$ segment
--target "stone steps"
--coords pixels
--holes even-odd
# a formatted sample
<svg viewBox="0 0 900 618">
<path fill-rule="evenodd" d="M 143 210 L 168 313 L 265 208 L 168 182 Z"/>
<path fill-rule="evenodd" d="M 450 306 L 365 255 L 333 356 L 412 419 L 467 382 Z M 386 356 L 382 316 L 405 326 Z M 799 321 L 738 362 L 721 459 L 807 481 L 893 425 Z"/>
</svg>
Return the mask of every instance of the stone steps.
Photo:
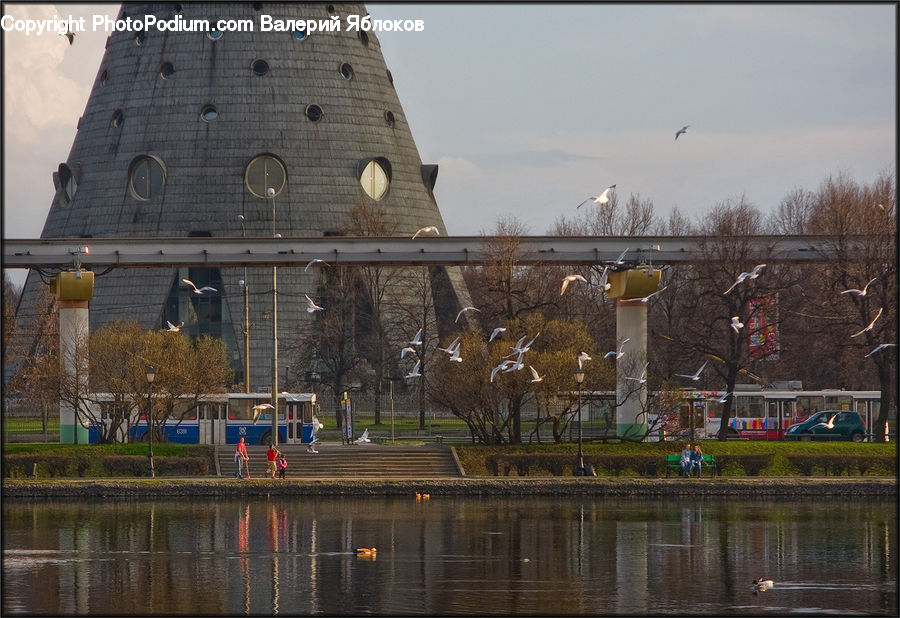
<svg viewBox="0 0 900 618">
<path fill-rule="evenodd" d="M 320 443 L 317 447 L 318 453 L 308 453 L 306 445 L 285 445 L 278 447 L 285 455 L 288 462 L 286 478 L 441 478 L 462 476 L 452 447 L 437 445 L 401 446 L 368 444 L 360 445 L 345 445 L 337 443 Z M 247 450 L 250 460 L 250 478 L 264 478 L 266 474 L 266 447 L 249 446 Z M 231 476 L 234 472 L 234 445 L 222 445 L 216 448 L 220 476 Z"/>
</svg>

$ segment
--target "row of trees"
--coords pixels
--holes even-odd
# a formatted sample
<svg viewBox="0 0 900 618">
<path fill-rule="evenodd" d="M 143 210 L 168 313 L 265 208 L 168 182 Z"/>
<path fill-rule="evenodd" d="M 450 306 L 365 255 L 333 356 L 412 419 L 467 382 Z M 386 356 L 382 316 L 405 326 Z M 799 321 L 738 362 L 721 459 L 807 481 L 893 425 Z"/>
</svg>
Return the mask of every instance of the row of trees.
<svg viewBox="0 0 900 618">
<path fill-rule="evenodd" d="M 768 216 L 742 196 L 718 204 L 693 222 L 676 209 L 665 218 L 657 216 L 652 203 L 633 194 L 621 203 L 614 193 L 608 204 L 578 211 L 576 218 L 559 217 L 551 234 L 621 236 L 632 257 L 643 236 L 702 235 L 702 260 L 695 264 L 663 266 L 665 291 L 650 301 L 648 358 L 626 358 L 635 374 L 648 362 L 648 388 L 665 393 L 689 384 L 675 374 L 688 373 L 708 360 L 707 368 L 692 387 L 731 391 L 737 383 L 801 380 L 806 388 L 881 389 L 882 417 L 873 431 L 882 431 L 888 412 L 896 409 L 896 346 L 867 356 L 878 344 L 897 342 L 896 177 L 885 172 L 869 185 L 860 185 L 844 175 L 827 178 L 816 191 L 795 190 Z M 572 269 L 549 265 L 526 266 L 517 262 L 520 239 L 530 231 L 516 218 L 506 218 L 490 231 L 490 261 L 461 269 L 470 298 L 455 297 L 449 283 L 455 271 L 438 267 L 332 266 L 321 268 L 316 298 L 327 310 L 316 313 L 305 330 L 281 336 L 283 354 L 294 370 L 285 389 L 328 389 L 336 402 L 352 382 L 374 395 L 376 423 L 380 422 L 382 393 L 389 379 L 416 399 L 422 428 L 429 404 L 445 407 L 467 422 L 473 434 L 486 443 L 522 442 L 522 412 L 526 407 L 537 409 L 537 424 L 551 424 L 555 440 L 561 439 L 574 408 L 571 396 L 576 357 L 584 351 L 594 359 L 585 363 L 585 390 L 614 390 L 615 362 L 601 358 L 615 348 L 615 304 L 599 285 L 604 265 Z M 826 235 L 838 259 L 832 262 L 774 263 L 772 248 L 761 250 L 749 240 L 755 235 Z M 353 209 L 344 233 L 356 236 L 397 236 L 381 206 L 364 204 Z M 528 369 L 490 376 L 516 340 L 540 334 L 525 359 L 543 378 L 535 383 Z M 757 320 L 766 312 L 766 327 L 777 331 L 777 348 L 751 357 L 750 339 L 765 333 Z M 658 418 L 670 418 L 677 401 L 663 395 L 653 404 Z M 455 363 L 441 350 L 459 336 L 463 362 Z M 759 264 L 766 264 L 757 279 L 747 279 L 725 294 L 741 274 Z M 575 271 L 589 283 L 574 282 L 561 296 L 560 281 Z M 847 288 L 861 289 L 871 280 L 866 295 L 843 294 Z M 467 304 L 479 309 L 456 319 L 458 310 Z M 722 428 L 732 415 L 729 399 L 723 409 Z M 507 330 L 492 342 L 486 341 L 496 326 Z M 746 326 L 737 332 L 730 326 L 735 315 Z M 403 379 L 417 362 L 421 376 Z M 421 345 L 408 344 L 421 329 Z M 644 247 L 644 260 L 651 262 L 653 253 Z M 400 359 L 401 347 L 414 349 Z M 872 327 L 857 335 L 878 314 Z"/>
</svg>

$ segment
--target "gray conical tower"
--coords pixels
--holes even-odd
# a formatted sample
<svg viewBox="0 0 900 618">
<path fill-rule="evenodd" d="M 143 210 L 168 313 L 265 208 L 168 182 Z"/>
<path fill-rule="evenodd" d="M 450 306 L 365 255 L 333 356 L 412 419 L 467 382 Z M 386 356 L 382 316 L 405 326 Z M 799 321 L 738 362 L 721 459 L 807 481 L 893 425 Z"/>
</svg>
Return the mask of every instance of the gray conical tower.
<svg viewBox="0 0 900 618">
<path fill-rule="evenodd" d="M 391 235 L 405 236 L 428 224 L 446 232 L 432 192 L 437 166 L 423 166 L 375 34 L 346 30 L 346 16 L 367 14 L 363 4 L 289 3 L 125 3 L 118 18 L 179 20 L 183 31 L 121 31 L 111 34 L 70 153 L 53 175 L 57 191 L 41 237 L 273 237 L 313 237 L 343 233 L 349 212 L 360 203 L 383 206 Z M 238 383 L 242 378 L 242 269 L 186 269 L 119 269 L 97 277 L 90 315 L 92 329 L 116 319 L 136 318 L 148 329 L 183 320 L 190 334 L 210 333 L 226 340 Z M 271 329 L 264 317 L 271 305 L 272 269 L 249 269 L 252 383 L 255 389 L 266 386 L 271 378 Z M 279 270 L 279 333 L 293 333 L 309 318 L 303 294 L 317 287 L 316 269 L 283 268 Z M 263 14 L 282 20 L 341 19 L 341 32 L 262 32 L 260 27 Z M 448 269 L 431 278 L 445 302 L 467 302 L 459 271 Z M 250 20 L 253 32 L 188 31 L 195 20 Z M 196 298 L 181 278 L 218 288 L 221 293 Z M 24 314 L 41 281 L 30 275 L 19 311 Z M 265 196 L 274 188 L 275 218 L 273 224 L 273 200 Z"/>
</svg>

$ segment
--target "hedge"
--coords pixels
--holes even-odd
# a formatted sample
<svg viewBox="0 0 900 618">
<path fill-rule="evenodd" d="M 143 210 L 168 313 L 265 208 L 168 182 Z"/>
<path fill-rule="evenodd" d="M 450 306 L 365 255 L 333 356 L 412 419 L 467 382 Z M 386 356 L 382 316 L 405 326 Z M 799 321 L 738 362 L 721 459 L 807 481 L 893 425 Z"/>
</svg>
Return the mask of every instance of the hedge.
<svg viewBox="0 0 900 618">
<path fill-rule="evenodd" d="M 36 464 L 36 476 L 45 477 L 121 477 L 147 476 L 147 457 L 136 455 L 116 455 L 90 456 L 84 453 L 60 454 L 51 454 L 15 454 L 3 456 L 3 475 L 8 478 L 24 477 L 30 464 Z M 184 456 L 154 456 L 154 467 L 156 475 L 165 476 L 189 476 L 208 475 L 210 469 L 208 457 Z"/>
</svg>

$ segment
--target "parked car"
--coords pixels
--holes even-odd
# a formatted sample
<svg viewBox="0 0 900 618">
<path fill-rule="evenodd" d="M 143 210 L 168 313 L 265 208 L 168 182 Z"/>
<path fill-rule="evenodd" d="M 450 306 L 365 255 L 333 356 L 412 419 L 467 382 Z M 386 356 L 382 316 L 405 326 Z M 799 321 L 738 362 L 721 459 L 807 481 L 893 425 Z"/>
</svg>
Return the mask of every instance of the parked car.
<svg viewBox="0 0 900 618">
<path fill-rule="evenodd" d="M 855 442 L 861 442 L 865 438 L 866 429 L 858 412 L 830 410 L 816 413 L 800 423 L 789 426 L 784 436 L 786 440 L 851 440 Z"/>
</svg>

